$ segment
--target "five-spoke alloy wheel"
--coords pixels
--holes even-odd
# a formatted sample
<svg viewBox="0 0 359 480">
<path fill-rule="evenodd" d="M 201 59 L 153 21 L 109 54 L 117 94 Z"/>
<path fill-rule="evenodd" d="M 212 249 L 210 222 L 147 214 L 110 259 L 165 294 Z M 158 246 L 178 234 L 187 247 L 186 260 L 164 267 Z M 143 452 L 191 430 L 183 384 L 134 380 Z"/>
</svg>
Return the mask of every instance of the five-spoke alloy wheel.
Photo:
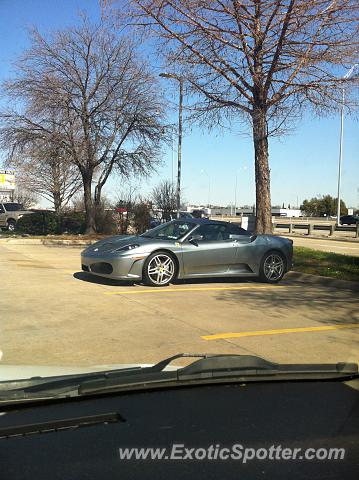
<svg viewBox="0 0 359 480">
<path fill-rule="evenodd" d="M 153 252 L 147 259 L 144 265 L 143 275 L 145 283 L 154 286 L 165 286 L 169 284 L 176 276 L 176 265 L 175 261 L 171 255 L 166 252 Z"/>
<path fill-rule="evenodd" d="M 261 280 L 270 283 L 275 283 L 281 280 L 285 272 L 285 261 L 283 256 L 278 252 L 272 251 L 274 252 L 268 252 L 263 258 L 261 264 L 260 272 L 260 276 Z"/>
</svg>

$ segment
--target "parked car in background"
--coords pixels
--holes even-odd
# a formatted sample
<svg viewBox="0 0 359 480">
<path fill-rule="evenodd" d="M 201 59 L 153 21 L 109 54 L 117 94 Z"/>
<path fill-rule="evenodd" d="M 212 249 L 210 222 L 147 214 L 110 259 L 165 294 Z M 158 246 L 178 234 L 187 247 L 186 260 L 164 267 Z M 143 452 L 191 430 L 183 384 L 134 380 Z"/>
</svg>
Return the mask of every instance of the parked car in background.
<svg viewBox="0 0 359 480">
<path fill-rule="evenodd" d="M 17 221 L 24 215 L 33 213 L 33 212 L 25 209 L 22 204 L 14 202 L 8 202 L 4 203 L 0 203 L 0 228 L 4 228 L 10 231 L 14 231 L 16 226 Z"/>
<path fill-rule="evenodd" d="M 195 217 L 189 212 L 185 211 L 184 211 L 180 211 L 179 214 L 179 218 L 182 219 L 190 219 Z M 171 215 L 171 220 L 173 220 L 177 219 L 177 212 L 173 212 Z"/>
<path fill-rule="evenodd" d="M 358 222 L 359 224 L 359 216 L 355 215 L 346 215 L 341 217 L 340 218 L 340 224 L 343 225 L 356 225 Z"/>
<path fill-rule="evenodd" d="M 152 216 L 150 217 L 149 228 L 151 229 L 157 227 L 159 224 L 160 226 L 161 220 L 157 217 Z"/>
<path fill-rule="evenodd" d="M 161 219 L 159 216 L 151 216 L 150 219 L 150 228 L 154 228 L 163 223 L 165 223 L 168 221 L 176 220 L 177 218 L 177 212 L 172 212 L 168 217 L 167 219 L 162 217 Z M 179 218 L 182 219 L 193 219 L 194 217 L 190 212 L 184 211 L 180 211 L 179 214 Z"/>
<path fill-rule="evenodd" d="M 192 216 L 195 218 L 208 218 L 208 216 L 204 210 L 196 209 L 192 211 Z"/>
<path fill-rule="evenodd" d="M 184 211 L 180 211 L 180 218 L 183 219 L 190 218 L 194 218 L 193 214 L 189 213 L 191 212 Z"/>
</svg>

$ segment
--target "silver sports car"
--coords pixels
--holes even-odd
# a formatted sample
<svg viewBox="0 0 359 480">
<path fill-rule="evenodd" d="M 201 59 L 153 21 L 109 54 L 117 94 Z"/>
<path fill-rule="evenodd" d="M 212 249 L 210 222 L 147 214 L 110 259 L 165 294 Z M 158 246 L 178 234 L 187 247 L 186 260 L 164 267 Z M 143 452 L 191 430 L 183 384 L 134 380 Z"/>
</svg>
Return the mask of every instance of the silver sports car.
<svg viewBox="0 0 359 480">
<path fill-rule="evenodd" d="M 258 277 L 265 282 L 274 283 L 279 281 L 292 265 L 293 242 L 285 238 L 268 235 L 252 235 L 237 225 L 227 222 L 192 218 L 194 219 L 175 220 L 160 225 L 138 236 L 113 236 L 100 241 L 90 246 L 81 253 L 82 270 L 98 276 L 121 280 L 141 280 L 151 286 L 164 286 L 176 279 L 212 277 Z"/>
</svg>

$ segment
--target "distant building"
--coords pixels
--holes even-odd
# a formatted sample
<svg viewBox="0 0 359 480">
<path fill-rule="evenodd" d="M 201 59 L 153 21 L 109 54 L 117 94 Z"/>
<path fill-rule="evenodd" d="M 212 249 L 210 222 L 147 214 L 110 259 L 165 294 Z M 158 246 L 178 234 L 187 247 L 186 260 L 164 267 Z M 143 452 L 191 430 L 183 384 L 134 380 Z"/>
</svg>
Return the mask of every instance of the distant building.
<svg viewBox="0 0 359 480">
<path fill-rule="evenodd" d="M 249 206 L 241 207 L 237 207 L 235 208 L 233 204 L 232 206 L 220 207 L 222 206 L 211 206 L 211 215 L 214 216 L 232 216 L 232 217 L 236 216 L 240 217 L 244 215 L 253 215 L 254 209 L 254 207 Z"/>
<path fill-rule="evenodd" d="M 293 217 L 297 218 L 302 216 L 302 214 L 301 210 L 297 209 L 281 208 L 272 208 L 272 214 L 273 216 L 284 217 Z"/>
<path fill-rule="evenodd" d="M 14 191 L 16 186 L 15 179 L 15 170 L 4 170 L 0 169 L 0 201 L 9 202 L 13 201 L 14 195 Z"/>
<path fill-rule="evenodd" d="M 255 215 L 255 206 L 234 207 L 234 205 L 226 206 L 212 206 L 209 208 L 202 205 L 187 205 L 187 211 L 192 213 L 195 210 L 203 210 L 205 214 L 209 215 L 213 217 L 217 216 L 220 217 L 234 217 L 251 216 Z M 302 216 L 302 212 L 298 209 L 282 208 L 276 207 L 272 207 L 271 214 L 272 212 L 272 216 L 285 217 L 293 217 L 297 218 Z"/>
</svg>

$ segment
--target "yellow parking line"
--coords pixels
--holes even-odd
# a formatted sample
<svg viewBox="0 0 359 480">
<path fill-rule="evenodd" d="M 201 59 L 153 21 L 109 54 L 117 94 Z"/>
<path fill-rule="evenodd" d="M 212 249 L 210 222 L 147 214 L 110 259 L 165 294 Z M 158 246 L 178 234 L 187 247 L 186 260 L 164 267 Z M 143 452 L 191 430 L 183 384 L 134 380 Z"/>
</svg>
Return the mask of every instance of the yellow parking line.
<svg viewBox="0 0 359 480">
<path fill-rule="evenodd" d="M 217 334 L 202 336 L 201 338 L 204 340 L 212 340 L 233 338 L 237 338 L 255 336 L 271 335 L 293 333 L 309 332 L 324 331 L 340 329 L 351 328 L 359 328 L 359 323 L 354 324 L 338 325 L 333 325 L 314 327 L 286 328 L 288 329 L 278 329 L 259 331 L 248 331 L 236 333 L 225 333 Z"/>
<path fill-rule="evenodd" d="M 136 289 L 132 290 L 120 291 L 105 292 L 105 295 L 126 295 L 146 293 L 171 293 L 191 291 L 215 291 L 232 290 L 257 289 L 268 289 L 289 288 L 286 286 L 258 286 L 253 285 L 249 286 L 245 286 L 235 287 L 236 286 L 228 287 L 207 287 L 193 288 L 189 287 L 185 288 L 159 288 L 155 287 L 151 289 Z"/>
</svg>

